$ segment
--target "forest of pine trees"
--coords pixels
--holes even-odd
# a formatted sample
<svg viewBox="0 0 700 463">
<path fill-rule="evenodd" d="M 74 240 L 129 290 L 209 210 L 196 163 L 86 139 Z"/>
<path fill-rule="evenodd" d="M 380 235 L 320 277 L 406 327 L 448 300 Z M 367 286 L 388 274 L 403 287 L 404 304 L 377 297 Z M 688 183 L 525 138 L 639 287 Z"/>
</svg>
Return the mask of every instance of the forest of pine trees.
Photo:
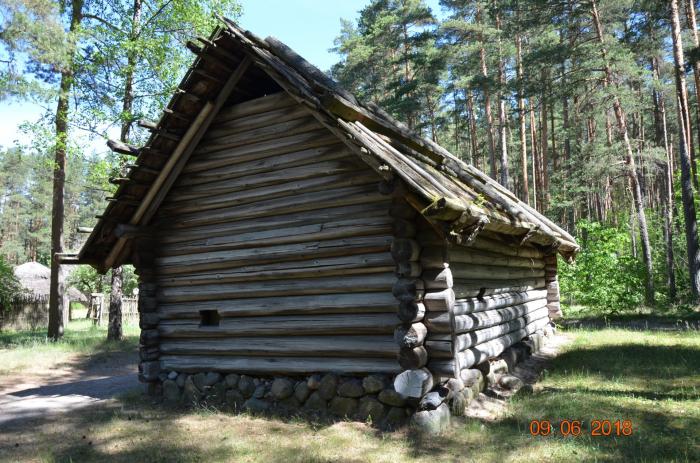
<svg viewBox="0 0 700 463">
<path fill-rule="evenodd" d="M 334 49 L 340 61 L 329 71 L 334 78 L 365 101 L 379 105 L 402 122 L 489 174 L 537 209 L 575 233 L 583 249 L 574 266 L 562 265 L 562 291 L 566 303 L 603 306 L 611 310 L 642 305 L 664 307 L 671 303 L 694 303 L 700 291 L 700 257 L 696 213 L 698 178 L 695 160 L 700 151 L 700 54 L 695 3 L 691 0 L 562 0 L 498 1 L 440 0 L 439 9 L 431 10 L 425 0 L 370 0 L 356 17 L 342 21 Z M 120 139 L 137 145 L 145 133 L 135 125 L 138 118 L 155 118 L 192 58 L 183 44 L 194 35 L 206 35 L 216 22 L 210 14 L 215 10 L 235 18 L 241 10 L 235 1 L 86 0 L 5 0 L 0 39 L 4 52 L 0 77 L 0 99 L 39 99 L 49 108 L 44 118 L 17 134 L 18 146 L 0 150 L 0 257 L 11 265 L 34 259 L 48 265 L 55 251 L 76 251 L 85 236 L 77 233 L 79 226 L 91 226 L 115 187 L 106 179 L 128 169 L 127 161 L 112 154 L 91 155 L 86 139 L 74 136 L 79 131 L 102 135 L 110 127 L 119 128 Z M 57 191 L 62 193 L 62 221 L 51 225 Z M 106 290 L 120 281 L 100 280 Z"/>
<path fill-rule="evenodd" d="M 344 21 L 334 48 L 343 58 L 331 71 L 334 77 L 361 97 L 383 107 L 400 120 L 486 172 L 541 211 L 576 234 L 583 248 L 577 266 L 565 269 L 564 292 L 581 302 L 617 306 L 695 299 L 698 295 L 698 242 L 695 205 L 698 183 L 695 159 L 700 145 L 700 57 L 695 4 L 692 0 L 653 1 L 641 0 L 482 1 L 440 0 L 440 11 L 432 11 L 423 0 L 375 0 L 362 10 L 357 21 Z"/>
</svg>

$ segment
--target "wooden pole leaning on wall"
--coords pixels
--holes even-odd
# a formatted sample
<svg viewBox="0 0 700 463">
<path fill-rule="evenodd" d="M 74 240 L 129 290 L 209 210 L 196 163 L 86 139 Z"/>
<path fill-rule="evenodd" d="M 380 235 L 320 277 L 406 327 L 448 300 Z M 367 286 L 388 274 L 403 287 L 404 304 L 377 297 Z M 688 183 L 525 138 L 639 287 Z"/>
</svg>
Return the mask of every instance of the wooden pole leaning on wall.
<svg viewBox="0 0 700 463">
<path fill-rule="evenodd" d="M 395 271 L 397 278 L 392 290 L 394 297 L 400 302 L 397 317 L 399 322 L 394 331 L 394 339 L 399 347 L 398 362 L 403 370 L 394 380 L 394 386 L 397 392 L 407 397 L 420 398 L 431 390 L 434 384 L 431 372 L 425 368 L 429 356 L 424 345 L 427 329 L 422 322 L 425 312 L 422 300 L 425 285 L 420 278 L 422 271 L 419 261 L 420 257 L 420 247 L 415 239 L 415 220 L 418 212 L 401 196 L 405 188 L 395 179 L 381 181 L 378 187 L 381 194 L 393 196 L 389 214 L 394 220 L 392 227 L 393 240 L 391 247 L 391 254 L 396 266 Z"/>
</svg>

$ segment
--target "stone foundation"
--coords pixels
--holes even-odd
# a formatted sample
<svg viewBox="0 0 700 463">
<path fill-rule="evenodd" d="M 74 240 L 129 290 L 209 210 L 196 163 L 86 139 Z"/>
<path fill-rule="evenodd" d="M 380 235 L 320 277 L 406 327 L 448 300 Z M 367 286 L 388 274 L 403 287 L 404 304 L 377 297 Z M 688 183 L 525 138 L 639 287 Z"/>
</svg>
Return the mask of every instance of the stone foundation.
<svg viewBox="0 0 700 463">
<path fill-rule="evenodd" d="M 154 393 L 162 397 L 163 401 L 170 404 L 181 404 L 187 406 L 210 406 L 237 411 L 267 412 L 286 415 L 298 413 L 305 413 L 370 422 L 384 429 L 395 429 L 405 424 L 415 409 L 415 400 L 411 406 L 410 400 L 399 395 L 393 388 L 391 377 L 383 375 L 371 375 L 363 377 L 351 377 L 333 374 L 318 374 L 305 377 L 257 377 L 235 374 L 224 375 L 216 372 L 204 372 L 191 374 L 169 371 L 161 372 Z"/>
<path fill-rule="evenodd" d="M 513 371 L 516 365 L 524 360 L 532 354 L 540 350 L 543 345 L 545 337 L 553 335 L 555 330 L 549 325 L 542 330 L 509 347 L 498 357 L 468 370 L 469 374 L 460 379 L 451 379 L 435 388 L 421 399 L 410 421 L 411 428 L 415 431 L 425 434 L 437 434 L 449 428 L 452 416 L 462 416 L 471 401 L 487 388 L 497 383 L 507 389 L 519 389 L 523 385 L 519 378 L 508 374 Z"/>
<path fill-rule="evenodd" d="M 542 347 L 545 337 L 553 334 L 553 328 L 548 326 L 541 332 L 536 333 L 506 349 L 499 357 L 476 366 L 460 379 L 452 379 L 438 384 L 420 400 L 403 397 L 394 390 L 391 377 L 387 375 L 369 375 L 362 378 L 329 373 L 300 377 L 255 377 L 246 375 L 203 372 L 192 374 L 173 371 L 160 372 L 157 383 L 150 383 L 149 392 L 161 397 L 165 403 L 189 406 L 210 406 L 227 410 L 290 415 L 299 413 L 369 422 L 380 428 L 394 430 L 409 422 L 414 431 L 435 435 L 449 427 L 452 416 L 462 416 L 470 402 L 489 386 L 497 383 L 512 390 L 523 386 L 521 380 L 508 374 L 518 364 Z"/>
</svg>

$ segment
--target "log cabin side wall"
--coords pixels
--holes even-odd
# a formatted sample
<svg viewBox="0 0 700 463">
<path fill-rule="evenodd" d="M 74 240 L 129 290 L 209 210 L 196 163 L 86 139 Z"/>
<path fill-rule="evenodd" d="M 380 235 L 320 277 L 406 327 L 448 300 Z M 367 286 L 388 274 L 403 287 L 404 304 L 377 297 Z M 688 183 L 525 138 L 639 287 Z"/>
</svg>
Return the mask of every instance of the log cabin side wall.
<svg viewBox="0 0 700 463">
<path fill-rule="evenodd" d="M 379 177 L 311 116 L 307 110 L 282 93 L 222 109 L 163 204 L 156 217 L 158 240 L 154 266 L 156 270 L 159 360 L 161 369 L 182 372 L 213 371 L 267 375 L 335 371 L 347 373 L 396 373 L 398 348 L 392 336 L 397 323 L 398 302 L 391 293 L 396 279 L 391 251 L 392 233 L 391 200 L 378 192 Z"/>
<path fill-rule="evenodd" d="M 426 344 L 430 360 L 427 367 L 437 376 L 462 378 L 469 369 L 500 354 L 511 345 L 540 330 L 549 322 L 548 300 L 545 279 L 545 255 L 538 249 L 529 245 L 520 246 L 507 244 L 495 235 L 482 234 L 469 246 L 446 243 L 431 228 L 425 228 L 418 236 L 422 248 L 421 263 L 424 270 L 423 277 L 426 287 L 425 303 L 426 311 L 425 323 L 428 329 Z"/>
</svg>

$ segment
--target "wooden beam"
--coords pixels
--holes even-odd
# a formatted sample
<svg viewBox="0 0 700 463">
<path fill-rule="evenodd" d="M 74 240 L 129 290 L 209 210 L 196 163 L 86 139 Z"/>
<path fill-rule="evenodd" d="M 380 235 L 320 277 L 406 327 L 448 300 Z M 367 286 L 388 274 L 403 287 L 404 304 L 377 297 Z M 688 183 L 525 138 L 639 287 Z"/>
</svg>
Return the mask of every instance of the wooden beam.
<svg viewBox="0 0 700 463">
<path fill-rule="evenodd" d="M 138 156 L 140 153 L 140 149 L 131 145 L 129 145 L 123 142 L 116 140 L 109 139 L 107 142 L 108 147 L 114 152 L 121 154 L 132 156 Z"/>
<path fill-rule="evenodd" d="M 139 207 L 131 218 L 129 224 L 134 225 L 147 224 L 153 216 L 155 212 L 162 202 L 178 176 L 184 167 L 194 149 L 203 136 L 220 109 L 224 104 L 243 75 L 248 69 L 252 62 L 252 58 L 246 57 L 235 71 L 228 79 L 214 101 L 206 102 L 183 136 L 150 188 Z M 127 239 L 122 237 L 118 239 L 105 261 L 105 268 L 111 268 L 117 261 L 126 244 Z"/>
<path fill-rule="evenodd" d="M 78 227 L 77 231 L 79 232 L 77 233 L 88 233 L 86 234 L 92 233 L 93 229 L 92 227 Z"/>
</svg>

